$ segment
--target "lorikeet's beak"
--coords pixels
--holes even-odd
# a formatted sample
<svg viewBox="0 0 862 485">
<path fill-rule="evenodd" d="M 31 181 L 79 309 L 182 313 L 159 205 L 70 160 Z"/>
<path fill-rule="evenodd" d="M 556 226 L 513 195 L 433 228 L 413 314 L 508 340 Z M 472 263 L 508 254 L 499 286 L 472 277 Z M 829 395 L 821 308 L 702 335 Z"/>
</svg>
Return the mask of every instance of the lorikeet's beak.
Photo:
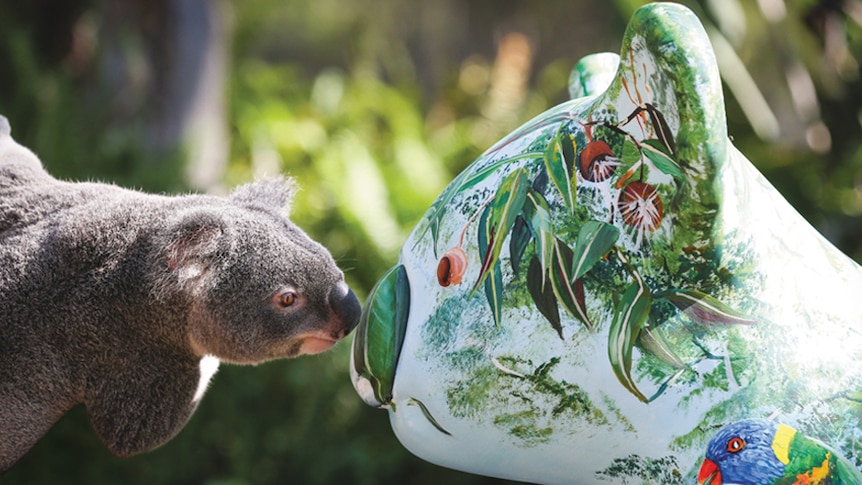
<svg viewBox="0 0 862 485">
<path fill-rule="evenodd" d="M 722 485 L 722 480 L 721 473 L 716 463 L 708 458 L 706 458 L 702 464 L 697 478 L 698 485 Z"/>
</svg>

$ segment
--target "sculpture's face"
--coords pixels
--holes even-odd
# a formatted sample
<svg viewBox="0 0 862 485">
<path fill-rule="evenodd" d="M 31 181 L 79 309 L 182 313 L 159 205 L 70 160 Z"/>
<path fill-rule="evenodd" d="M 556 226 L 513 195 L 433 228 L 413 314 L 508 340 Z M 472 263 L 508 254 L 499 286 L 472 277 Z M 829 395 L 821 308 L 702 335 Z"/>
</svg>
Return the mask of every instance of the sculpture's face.
<svg viewBox="0 0 862 485">
<path fill-rule="evenodd" d="M 690 483 L 697 475 L 708 444 L 721 426 L 747 418 L 772 418 L 789 422 L 829 442 L 845 455 L 859 449 L 862 412 L 862 306 L 854 296 L 862 286 L 862 270 L 822 241 L 775 193 L 727 140 L 720 80 L 706 35 L 692 14 L 678 5 L 653 5 L 638 11 L 627 32 L 621 57 L 605 55 L 585 59 L 574 72 L 573 92 L 584 96 L 547 111 L 487 151 L 445 190 L 407 240 L 398 265 L 385 275 L 369 297 L 354 343 L 354 386 L 369 404 L 389 407 L 394 430 L 405 447 L 432 462 L 473 472 L 537 482 L 613 482 Z M 722 463 L 712 460 L 701 472 L 703 482 L 720 484 Z"/>
</svg>

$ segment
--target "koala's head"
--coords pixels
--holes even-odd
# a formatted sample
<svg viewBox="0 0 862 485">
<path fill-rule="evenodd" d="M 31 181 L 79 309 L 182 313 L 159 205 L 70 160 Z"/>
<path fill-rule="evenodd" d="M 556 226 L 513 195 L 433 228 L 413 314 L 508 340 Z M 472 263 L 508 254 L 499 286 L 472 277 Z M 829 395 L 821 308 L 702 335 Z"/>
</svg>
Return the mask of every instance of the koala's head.
<svg viewBox="0 0 862 485">
<path fill-rule="evenodd" d="M 287 218 L 286 211 L 293 194 L 293 183 L 284 179 L 271 179 L 240 187 L 227 199 L 220 199 L 217 205 L 212 198 L 202 198 L 184 210 L 169 224 L 161 248 L 165 263 L 176 284 L 186 293 L 191 304 L 189 312 L 189 338 L 195 353 L 213 355 L 226 362 L 251 363 L 325 351 L 349 333 L 358 321 L 361 309 L 357 298 L 344 282 L 343 274 L 327 250 L 309 237 Z"/>
</svg>

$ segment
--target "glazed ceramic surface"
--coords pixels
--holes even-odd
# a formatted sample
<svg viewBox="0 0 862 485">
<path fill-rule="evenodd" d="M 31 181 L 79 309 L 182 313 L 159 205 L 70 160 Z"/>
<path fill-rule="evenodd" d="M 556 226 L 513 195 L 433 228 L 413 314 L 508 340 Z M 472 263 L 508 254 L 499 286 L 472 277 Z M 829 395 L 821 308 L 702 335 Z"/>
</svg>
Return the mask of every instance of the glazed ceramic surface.
<svg viewBox="0 0 862 485">
<path fill-rule="evenodd" d="M 862 483 L 862 270 L 809 226 L 728 141 L 720 79 L 707 35 L 694 15 L 679 4 L 653 4 L 639 10 L 628 25 L 621 53 L 589 56 L 574 69 L 570 84 L 573 100 L 547 111 L 492 147 L 446 188 L 408 238 L 397 265 L 384 275 L 368 299 L 355 339 L 351 370 L 356 389 L 367 403 L 388 409 L 396 436 L 411 452 L 434 463 L 474 473 L 541 483 Z"/>
</svg>

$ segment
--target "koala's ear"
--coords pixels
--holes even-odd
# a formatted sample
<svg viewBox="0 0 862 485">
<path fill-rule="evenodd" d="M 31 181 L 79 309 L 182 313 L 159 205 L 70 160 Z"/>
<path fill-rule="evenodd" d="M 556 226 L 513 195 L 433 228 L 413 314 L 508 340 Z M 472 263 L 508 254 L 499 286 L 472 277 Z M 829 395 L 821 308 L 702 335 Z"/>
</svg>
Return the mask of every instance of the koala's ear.
<svg viewBox="0 0 862 485">
<path fill-rule="evenodd" d="M 224 222 L 221 217 L 211 211 L 202 210 L 187 213 L 182 215 L 168 227 L 166 238 L 162 243 L 163 253 L 169 270 L 178 276 L 181 281 L 193 280 L 202 275 L 210 268 L 213 257 L 217 251 L 224 232 L 223 228 Z"/>
<path fill-rule="evenodd" d="M 242 205 L 258 206 L 263 208 L 289 211 L 294 196 L 297 189 L 297 185 L 294 179 L 285 177 L 278 176 L 276 177 L 270 177 L 262 180 L 237 187 L 230 195 L 231 200 Z"/>
<path fill-rule="evenodd" d="M 11 136 L 11 127 L 7 118 L 1 115 L 0 116 L 0 136 Z"/>
</svg>

